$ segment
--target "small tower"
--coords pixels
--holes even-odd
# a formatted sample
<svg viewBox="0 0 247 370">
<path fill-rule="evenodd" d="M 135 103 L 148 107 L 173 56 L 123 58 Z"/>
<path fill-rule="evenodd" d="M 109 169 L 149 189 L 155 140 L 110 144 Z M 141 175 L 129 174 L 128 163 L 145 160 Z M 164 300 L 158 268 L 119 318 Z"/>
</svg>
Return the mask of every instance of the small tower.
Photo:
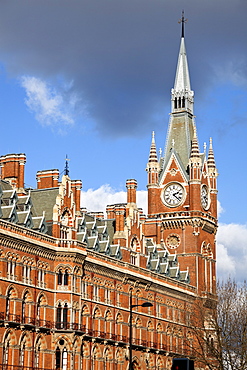
<svg viewBox="0 0 247 370">
<path fill-rule="evenodd" d="M 149 159 L 147 165 L 146 170 L 148 174 L 148 182 L 147 186 L 148 190 L 148 213 L 152 213 L 153 211 L 152 204 L 154 203 L 150 200 L 153 198 L 153 189 L 157 188 L 160 168 L 159 162 L 158 162 L 156 146 L 155 141 L 155 134 L 153 131 L 152 136 L 152 138 L 149 156 Z"/>
<path fill-rule="evenodd" d="M 196 131 L 196 126 L 194 129 L 194 136 L 192 142 L 190 159 L 189 160 L 189 168 L 190 174 L 189 172 L 190 181 L 189 179 L 190 189 L 190 208 L 195 209 L 200 209 L 200 205 L 201 179 L 202 163 L 201 154 L 200 156 L 198 141 Z"/>
<path fill-rule="evenodd" d="M 212 138 L 210 138 L 209 152 L 208 155 L 207 163 L 209 180 L 211 189 L 211 212 L 214 217 L 217 218 L 217 182 L 218 172 L 215 163 L 214 153 L 212 143 Z"/>
</svg>

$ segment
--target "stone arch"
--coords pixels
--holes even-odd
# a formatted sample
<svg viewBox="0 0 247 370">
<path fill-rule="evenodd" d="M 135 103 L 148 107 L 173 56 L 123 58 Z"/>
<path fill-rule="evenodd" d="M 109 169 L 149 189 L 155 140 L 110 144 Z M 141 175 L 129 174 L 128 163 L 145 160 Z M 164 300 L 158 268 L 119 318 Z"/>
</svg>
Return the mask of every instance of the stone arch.
<svg viewBox="0 0 247 370">
<path fill-rule="evenodd" d="M 15 331 L 14 331 L 11 329 L 7 329 L 4 334 L 3 337 L 3 343 L 7 342 L 8 341 L 9 341 L 11 346 L 13 346 L 17 344 L 17 340 L 16 336 Z"/>
<path fill-rule="evenodd" d="M 124 350 L 122 348 L 118 348 L 117 347 L 115 356 L 117 363 L 123 363 L 125 358 Z"/>
<path fill-rule="evenodd" d="M 152 320 L 149 320 L 147 326 L 148 331 L 153 331 L 154 330 L 154 326 Z"/>
<path fill-rule="evenodd" d="M 123 316 L 121 312 L 118 312 L 116 315 L 116 323 L 124 322 L 123 321 Z"/>
<path fill-rule="evenodd" d="M 25 297 L 26 301 L 27 302 L 33 302 L 33 298 L 32 294 L 28 288 L 27 288 L 23 290 L 22 295 L 22 299 L 23 301 Z"/>
<path fill-rule="evenodd" d="M 103 356 L 104 360 L 108 360 L 109 361 L 113 359 L 113 352 L 111 347 L 110 346 L 106 346 L 104 350 L 104 352 Z"/>
<path fill-rule="evenodd" d="M 142 326 L 142 319 L 141 321 L 140 317 L 137 317 L 135 322 L 135 326 L 138 328 L 141 328 Z"/>
<path fill-rule="evenodd" d="M 20 344 L 25 343 L 27 347 L 32 347 L 32 339 L 29 332 L 23 332 L 20 337 L 19 341 L 19 345 L 22 345 Z"/>
<path fill-rule="evenodd" d="M 92 358 L 94 359 L 98 359 L 102 357 L 101 352 L 101 351 L 100 347 L 96 344 L 92 347 Z"/>
<path fill-rule="evenodd" d="M 66 336 L 62 335 L 60 336 L 59 336 L 54 344 L 55 348 L 55 358 L 56 368 L 58 369 L 60 368 L 67 369 L 69 356 L 69 352 L 72 352 L 73 346 L 71 342 Z"/>
<path fill-rule="evenodd" d="M 73 343 L 71 342 L 70 337 L 69 339 L 66 335 L 62 334 L 60 335 L 59 335 L 54 343 L 54 347 L 59 346 L 61 348 L 63 348 L 65 345 L 68 351 L 72 351 L 73 347 Z"/>
<path fill-rule="evenodd" d="M 122 335 L 123 326 L 123 322 L 124 322 L 123 316 L 121 312 L 118 312 L 116 315 L 116 335 L 118 336 L 117 340 L 120 340 Z"/>
<path fill-rule="evenodd" d="M 210 244 L 209 242 L 207 245 L 207 257 L 211 259 L 213 258 L 213 254 L 211 245 Z"/>
<path fill-rule="evenodd" d="M 43 306 L 47 306 L 48 304 L 48 300 L 45 292 L 41 291 L 41 293 L 40 291 L 37 297 L 37 302 L 40 301 L 40 304 Z"/>
<path fill-rule="evenodd" d="M 105 325 L 104 330 L 106 334 L 110 334 L 110 335 L 112 334 L 112 330 L 113 316 L 111 310 L 108 309 L 105 314 Z"/>
<path fill-rule="evenodd" d="M 12 284 L 8 286 L 6 290 L 6 296 L 9 296 L 11 299 L 18 298 L 18 293 L 16 287 Z"/>
<path fill-rule="evenodd" d="M 101 330 L 101 323 L 103 316 L 102 318 L 102 313 L 99 307 L 97 306 L 96 306 L 93 311 L 93 316 L 92 314 L 93 320 L 93 329 L 96 331 L 100 332 Z"/>
<path fill-rule="evenodd" d="M 15 315 L 16 307 L 16 301 L 18 297 L 17 289 L 11 284 L 6 290 L 5 312 L 5 315 L 6 319 L 11 321 L 12 320 L 17 321 L 17 315 Z M 19 317 L 19 322 L 20 320 L 20 315 Z"/>
<path fill-rule="evenodd" d="M 134 356 L 132 360 L 132 364 L 133 370 L 141 370 L 140 361 L 138 357 L 136 356 Z"/>
<path fill-rule="evenodd" d="M 149 343 L 150 346 L 152 346 L 152 344 L 154 341 L 154 325 L 152 320 L 149 320 L 147 324 L 147 336 Z"/>
<path fill-rule="evenodd" d="M 99 307 L 97 306 L 96 306 L 93 311 L 93 318 L 100 318 L 98 317 L 102 318 L 102 313 Z"/>
<path fill-rule="evenodd" d="M 113 316 L 111 310 L 107 309 L 109 310 L 106 310 L 105 316 L 105 320 L 108 321 L 112 321 L 113 320 Z"/>
<path fill-rule="evenodd" d="M 41 349 L 43 350 L 47 349 L 47 343 L 44 335 L 42 334 L 40 334 L 36 337 L 34 347 L 37 348 L 35 347 L 40 346 Z"/>
<path fill-rule="evenodd" d="M 83 327 L 84 325 L 85 329 L 89 326 L 88 323 L 89 319 L 91 315 L 90 314 L 90 310 L 87 304 L 85 304 L 82 306 L 81 315 L 81 323 Z"/>
<path fill-rule="evenodd" d="M 2 357 L 2 364 L 5 365 L 4 368 L 7 367 L 8 364 L 12 363 L 13 351 L 17 343 L 16 336 L 12 329 L 7 329 L 3 336 L 3 340 Z"/>
<path fill-rule="evenodd" d="M 137 236 L 138 235 L 133 235 L 130 242 L 130 246 L 132 250 L 132 251 L 137 252 L 141 252 L 140 246 L 140 242 Z"/>
<path fill-rule="evenodd" d="M 157 332 L 161 333 L 162 331 L 163 333 L 163 326 L 159 321 L 157 324 Z"/>
<path fill-rule="evenodd" d="M 31 311 L 32 307 L 31 304 L 33 301 L 33 297 L 29 289 L 25 289 L 23 292 L 22 297 L 22 301 L 21 314 L 22 322 L 29 323 L 29 322 L 31 319 L 32 315 Z"/>
<path fill-rule="evenodd" d="M 43 367 L 45 360 L 45 354 L 44 352 L 47 348 L 47 344 L 44 335 L 40 334 L 36 339 L 35 341 L 34 348 L 34 362 L 35 368 L 43 368 Z"/>
</svg>

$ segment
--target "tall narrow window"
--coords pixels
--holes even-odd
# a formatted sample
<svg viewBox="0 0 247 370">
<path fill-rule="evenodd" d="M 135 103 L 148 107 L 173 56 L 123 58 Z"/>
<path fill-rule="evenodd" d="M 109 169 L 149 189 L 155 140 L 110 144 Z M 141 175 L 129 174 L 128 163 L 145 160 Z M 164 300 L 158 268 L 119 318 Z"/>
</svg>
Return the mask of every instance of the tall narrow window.
<svg viewBox="0 0 247 370">
<path fill-rule="evenodd" d="M 66 270 L 64 276 L 64 285 L 68 285 L 68 276 L 69 278 L 68 270 Z"/>
<path fill-rule="evenodd" d="M 6 317 L 7 321 L 9 319 L 10 307 L 10 302 L 11 290 L 10 290 L 7 295 L 6 300 Z"/>
<path fill-rule="evenodd" d="M 62 308 L 61 303 L 59 303 L 57 309 L 57 327 L 58 329 L 61 328 L 62 314 Z"/>
<path fill-rule="evenodd" d="M 66 302 L 63 309 L 63 327 L 66 328 L 67 328 L 68 324 L 67 326 L 68 322 L 68 306 Z"/>
<path fill-rule="evenodd" d="M 6 365 L 8 364 L 9 350 L 9 340 L 7 340 L 4 345 L 3 352 L 4 350 L 3 355 L 3 364 Z"/>
<path fill-rule="evenodd" d="M 62 370 L 66 370 L 67 369 L 68 353 L 66 348 L 64 348 L 62 354 Z"/>
<path fill-rule="evenodd" d="M 62 281 L 63 275 L 61 270 L 59 270 L 58 275 L 58 285 L 62 285 Z"/>
<path fill-rule="evenodd" d="M 177 109 L 177 98 L 175 98 L 174 104 L 174 108 Z"/>
<path fill-rule="evenodd" d="M 61 361 L 60 349 L 58 346 L 56 349 L 56 369 L 60 369 Z"/>
</svg>

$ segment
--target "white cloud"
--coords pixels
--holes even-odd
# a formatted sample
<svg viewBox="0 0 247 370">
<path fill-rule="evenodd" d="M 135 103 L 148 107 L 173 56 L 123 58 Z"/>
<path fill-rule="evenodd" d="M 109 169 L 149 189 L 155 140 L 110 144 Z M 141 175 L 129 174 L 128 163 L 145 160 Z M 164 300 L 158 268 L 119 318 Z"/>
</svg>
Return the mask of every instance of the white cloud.
<svg viewBox="0 0 247 370">
<path fill-rule="evenodd" d="M 246 280 L 247 274 L 246 275 L 247 257 L 247 225 L 235 224 L 219 224 L 219 227 L 217 235 L 217 270 L 219 278 L 225 278 L 229 276 L 229 275 L 237 281 L 241 281 Z"/>
<path fill-rule="evenodd" d="M 224 214 L 224 208 L 222 207 L 220 202 L 219 201 L 218 199 L 217 202 L 217 207 L 218 219 L 220 217 L 223 212 Z"/>
<path fill-rule="evenodd" d="M 35 113 L 35 118 L 43 125 L 49 126 L 56 125 L 72 125 L 74 122 L 71 112 L 71 110 L 77 101 L 73 95 L 69 102 L 65 100 L 62 94 L 58 92 L 44 81 L 38 78 L 30 76 L 23 76 L 21 79 L 21 86 L 25 89 L 27 98 L 26 96 L 25 102 L 31 112 Z"/>
<path fill-rule="evenodd" d="M 90 189 L 86 191 L 82 191 L 81 196 L 81 206 L 86 208 L 90 211 L 105 211 L 106 205 L 121 203 L 127 203 L 127 193 L 124 191 L 117 191 L 111 187 L 107 184 L 106 184 L 95 190 L 94 189 Z M 138 206 L 144 210 L 144 213 L 146 213 L 147 204 L 147 192 L 143 190 L 144 191 L 137 191 L 137 202 Z"/>
</svg>

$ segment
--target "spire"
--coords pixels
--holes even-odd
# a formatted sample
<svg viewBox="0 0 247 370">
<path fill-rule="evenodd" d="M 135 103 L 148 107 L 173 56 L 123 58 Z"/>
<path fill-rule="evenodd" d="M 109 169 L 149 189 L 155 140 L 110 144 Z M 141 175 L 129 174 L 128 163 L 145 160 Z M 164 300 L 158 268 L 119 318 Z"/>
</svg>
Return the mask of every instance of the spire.
<svg viewBox="0 0 247 370">
<path fill-rule="evenodd" d="M 184 36 L 184 24 L 186 23 L 187 19 L 185 21 L 184 14 L 184 10 L 182 13 L 182 17 L 179 23 L 182 23 L 182 33 L 181 38 L 179 55 L 178 59 L 176 75 L 174 87 L 174 90 L 179 92 L 180 91 L 190 90 L 190 82 L 188 66 Z"/>
<path fill-rule="evenodd" d="M 152 138 L 149 156 L 149 159 L 147 165 L 146 170 L 148 173 L 148 185 L 155 184 L 157 185 L 158 179 L 158 175 L 160 170 L 160 166 L 158 160 L 156 148 L 155 139 L 155 134 L 153 130 L 152 134 Z"/>
<path fill-rule="evenodd" d="M 191 152 L 191 146 L 194 135 L 194 131 L 193 100 L 194 93 L 191 89 L 190 84 L 190 80 L 184 36 L 184 25 L 186 21 L 184 17 L 184 13 L 183 11 L 181 20 L 182 26 L 182 34 L 178 58 L 175 80 L 174 87 L 171 91 L 171 113 L 164 158 L 163 165 L 165 166 L 170 156 L 172 150 L 177 154 L 182 163 L 185 171 L 188 165 Z"/>
<path fill-rule="evenodd" d="M 208 168 L 214 169 L 216 168 L 215 164 L 215 160 L 214 155 L 212 144 L 212 138 L 210 138 L 210 143 L 209 148 L 208 159 L 207 164 L 208 162 Z"/>
<path fill-rule="evenodd" d="M 199 153 L 198 137 L 197 139 L 196 127 L 194 127 L 194 136 L 192 141 L 191 152 L 190 158 L 192 158 L 199 157 L 200 151 Z"/>
<path fill-rule="evenodd" d="M 212 143 L 212 138 L 210 138 L 210 142 L 208 156 L 207 164 L 208 166 L 208 171 L 210 183 L 211 189 L 217 189 L 217 185 L 216 180 L 218 176 L 218 172 L 216 167 L 214 155 Z"/>
<path fill-rule="evenodd" d="M 150 163 L 151 162 L 158 162 L 158 160 L 156 148 L 155 139 L 155 134 L 153 130 L 152 135 L 152 140 L 150 149 L 149 160 L 148 162 Z"/>
</svg>

